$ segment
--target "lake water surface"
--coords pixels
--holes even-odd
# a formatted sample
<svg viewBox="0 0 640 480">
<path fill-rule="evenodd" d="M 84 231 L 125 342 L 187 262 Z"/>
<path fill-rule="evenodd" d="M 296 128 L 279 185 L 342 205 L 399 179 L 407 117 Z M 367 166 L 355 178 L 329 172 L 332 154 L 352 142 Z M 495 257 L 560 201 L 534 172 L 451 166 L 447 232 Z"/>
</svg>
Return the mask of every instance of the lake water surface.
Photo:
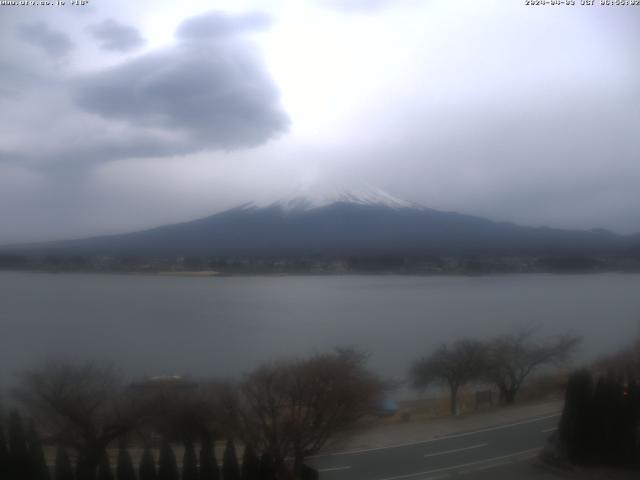
<svg viewBox="0 0 640 480">
<path fill-rule="evenodd" d="M 610 351 L 631 341 L 640 331 L 640 275 L 610 274 L 588 275 L 519 275 L 468 277 L 374 276 L 314 276 L 194 278 L 133 275 L 55 274 L 0 272 L 0 382 L 10 381 L 12 374 L 50 355 L 68 355 L 113 360 L 135 375 L 191 374 L 196 375 L 235 376 L 252 369 L 258 362 L 350 345 L 370 351 L 370 366 L 388 377 L 403 379 L 412 362 L 435 346 L 463 336 L 483 338 L 526 324 L 539 325 L 543 334 L 552 335 L 570 330 L 585 337 L 578 358 L 587 359 Z"/>
</svg>

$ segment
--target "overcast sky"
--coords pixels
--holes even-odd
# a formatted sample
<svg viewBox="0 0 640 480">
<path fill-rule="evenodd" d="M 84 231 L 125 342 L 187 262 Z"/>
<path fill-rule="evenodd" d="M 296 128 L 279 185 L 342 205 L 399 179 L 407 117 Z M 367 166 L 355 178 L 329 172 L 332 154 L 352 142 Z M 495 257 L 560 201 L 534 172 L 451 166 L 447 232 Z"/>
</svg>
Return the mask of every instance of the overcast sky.
<svg viewBox="0 0 640 480">
<path fill-rule="evenodd" d="M 324 184 L 367 181 L 396 196 L 434 208 L 461 212 L 525 224 L 577 228 L 605 227 L 623 233 L 640 232 L 640 7 L 525 6 L 521 0 L 188 0 L 90 0 L 87 6 L 73 6 L 69 0 L 65 6 L 0 6 L 0 243 L 65 238 L 133 230 L 201 217 L 260 196 L 267 196 L 309 180 Z"/>
</svg>

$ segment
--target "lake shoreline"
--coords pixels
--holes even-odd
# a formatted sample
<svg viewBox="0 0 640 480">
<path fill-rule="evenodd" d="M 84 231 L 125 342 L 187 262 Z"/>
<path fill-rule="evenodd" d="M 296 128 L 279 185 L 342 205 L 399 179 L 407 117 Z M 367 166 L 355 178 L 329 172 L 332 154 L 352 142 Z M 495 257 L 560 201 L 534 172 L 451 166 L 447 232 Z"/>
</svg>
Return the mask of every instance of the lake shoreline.
<svg viewBox="0 0 640 480">
<path fill-rule="evenodd" d="M 136 271 L 67 270 L 14 269 L 0 269 L 0 273 L 28 273 L 58 275 L 67 274 L 71 275 L 88 274 L 111 276 L 115 275 L 130 276 L 165 277 L 204 278 L 253 277 L 338 277 L 360 276 L 383 277 L 388 276 L 430 278 L 476 278 L 500 276 L 502 277 L 513 276 L 539 275 L 576 276 L 593 276 L 610 274 L 633 275 L 640 274 L 640 270 L 614 270 L 582 271 L 564 271 L 542 270 L 528 271 L 472 273 L 456 272 L 429 273 L 411 272 L 385 271 L 317 272 L 263 272 L 259 271 L 251 272 L 229 272 L 208 270 L 202 271 Z"/>
</svg>

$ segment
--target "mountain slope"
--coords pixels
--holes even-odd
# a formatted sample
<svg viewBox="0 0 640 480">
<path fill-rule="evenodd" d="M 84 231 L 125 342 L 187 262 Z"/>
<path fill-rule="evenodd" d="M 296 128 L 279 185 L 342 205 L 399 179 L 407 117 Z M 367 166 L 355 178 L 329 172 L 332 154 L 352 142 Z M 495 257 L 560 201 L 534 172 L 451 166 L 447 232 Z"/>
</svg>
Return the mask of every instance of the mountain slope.
<svg viewBox="0 0 640 480">
<path fill-rule="evenodd" d="M 611 253 L 638 243 L 637 238 L 620 236 L 603 230 L 579 231 L 526 227 L 492 221 L 462 214 L 437 211 L 397 199 L 383 192 L 377 190 L 361 192 L 339 192 L 321 197 L 296 196 L 265 203 L 248 204 L 198 220 L 127 234 L 35 245 L 27 249 L 32 252 L 86 255 L 133 255 L 288 256 L 311 255 L 347 256 L 356 255 L 529 254 L 571 253 L 575 254 Z"/>
</svg>

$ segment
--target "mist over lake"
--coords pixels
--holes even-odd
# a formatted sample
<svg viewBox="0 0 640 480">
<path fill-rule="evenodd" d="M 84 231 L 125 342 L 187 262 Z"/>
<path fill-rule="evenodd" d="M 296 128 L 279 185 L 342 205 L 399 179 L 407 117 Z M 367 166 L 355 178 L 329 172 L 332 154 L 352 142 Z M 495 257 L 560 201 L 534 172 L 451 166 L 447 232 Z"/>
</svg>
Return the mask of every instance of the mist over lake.
<svg viewBox="0 0 640 480">
<path fill-rule="evenodd" d="M 337 346 L 355 346 L 371 353 L 370 367 L 387 377 L 403 380 L 412 361 L 439 344 L 464 336 L 483 338 L 509 331 L 519 325 L 540 325 L 542 336 L 571 331 L 584 337 L 577 359 L 582 361 L 614 350 L 638 336 L 640 323 L 640 275 L 607 274 L 591 275 L 513 275 L 476 277 L 366 276 L 312 276 L 195 278 L 131 275 L 59 274 L 0 272 L 0 342 L 1 382 L 11 381 L 13 374 L 49 356 L 64 355 L 112 360 L 132 375 L 187 374 L 197 376 L 236 377 L 262 362 L 320 351 Z"/>
</svg>

